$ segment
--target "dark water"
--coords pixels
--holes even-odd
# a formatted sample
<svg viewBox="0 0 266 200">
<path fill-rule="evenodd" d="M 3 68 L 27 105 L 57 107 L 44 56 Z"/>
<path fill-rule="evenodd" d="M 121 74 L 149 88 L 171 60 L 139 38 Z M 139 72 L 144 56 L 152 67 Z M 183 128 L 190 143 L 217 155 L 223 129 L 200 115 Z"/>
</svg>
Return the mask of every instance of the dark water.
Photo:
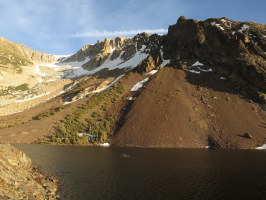
<svg viewBox="0 0 266 200">
<path fill-rule="evenodd" d="M 155 200 L 179 199 L 196 200 L 206 199 L 215 200 L 246 200 L 255 200 L 266 199 L 266 151 L 262 150 L 247 151 L 245 150 L 225 151 L 197 150 L 186 149 L 182 150 L 174 149 L 155 149 L 121 148 L 85 147 L 34 145 L 15 145 L 32 158 L 35 165 L 43 172 L 49 175 L 59 178 L 61 184 L 60 191 L 61 199 L 66 200 L 106 200 L 110 199 L 115 200 Z M 121 154 L 129 154 L 131 158 L 120 158 Z"/>
</svg>

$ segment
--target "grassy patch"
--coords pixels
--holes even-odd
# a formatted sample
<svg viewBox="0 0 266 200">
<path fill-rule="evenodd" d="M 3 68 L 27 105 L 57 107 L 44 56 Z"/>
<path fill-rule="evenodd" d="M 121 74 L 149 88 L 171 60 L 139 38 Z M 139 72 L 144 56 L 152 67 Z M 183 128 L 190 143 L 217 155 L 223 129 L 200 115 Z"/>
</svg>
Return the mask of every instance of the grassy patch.
<svg viewBox="0 0 266 200">
<path fill-rule="evenodd" d="M 25 84 L 22 84 L 18 86 L 12 87 L 14 86 L 9 86 L 8 89 L 4 89 L 0 90 L 0 96 L 9 95 L 13 93 L 11 92 L 25 91 L 29 90 L 29 89 L 28 85 L 29 86 L 27 83 L 23 83 Z"/>
</svg>

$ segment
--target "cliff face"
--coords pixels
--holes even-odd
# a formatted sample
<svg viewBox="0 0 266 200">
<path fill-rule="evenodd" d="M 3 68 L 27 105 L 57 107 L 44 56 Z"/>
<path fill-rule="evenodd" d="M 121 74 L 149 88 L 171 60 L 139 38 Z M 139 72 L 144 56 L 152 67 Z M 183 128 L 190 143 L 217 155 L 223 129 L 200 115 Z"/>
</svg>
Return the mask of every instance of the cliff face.
<svg viewBox="0 0 266 200">
<path fill-rule="evenodd" d="M 54 178 L 50 179 L 41 174 L 34 170 L 31 161 L 24 153 L 17 149 L 9 145 L 0 145 L 0 199 L 6 200 L 9 199 L 35 199 L 37 200 L 56 199 L 57 182 Z"/>
</svg>

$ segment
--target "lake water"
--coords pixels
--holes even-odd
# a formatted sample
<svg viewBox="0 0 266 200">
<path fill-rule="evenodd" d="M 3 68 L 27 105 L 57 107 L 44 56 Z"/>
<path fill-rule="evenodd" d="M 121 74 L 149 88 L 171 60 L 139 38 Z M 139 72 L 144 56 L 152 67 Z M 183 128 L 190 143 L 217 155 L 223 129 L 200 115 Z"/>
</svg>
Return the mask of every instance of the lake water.
<svg viewBox="0 0 266 200">
<path fill-rule="evenodd" d="M 39 145 L 14 145 L 18 148 L 22 150 L 29 156 L 40 171 L 51 176 L 57 177 L 60 181 L 60 187 L 59 192 L 62 200 L 136 200 L 171 200 L 199 200 L 203 199 L 218 200 L 253 200 L 266 199 L 266 150 L 226 150 L 160 149 L 97 147 L 59 146 Z M 120 154 L 128 154 L 130 158 L 123 158 Z"/>
</svg>

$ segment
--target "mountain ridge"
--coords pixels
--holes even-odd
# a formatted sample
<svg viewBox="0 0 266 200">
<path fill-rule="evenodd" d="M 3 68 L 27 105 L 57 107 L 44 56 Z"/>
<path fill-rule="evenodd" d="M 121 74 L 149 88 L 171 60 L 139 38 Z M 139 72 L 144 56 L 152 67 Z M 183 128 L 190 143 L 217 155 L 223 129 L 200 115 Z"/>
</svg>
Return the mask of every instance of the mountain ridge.
<svg viewBox="0 0 266 200">
<path fill-rule="evenodd" d="M 16 132 L 20 129 L 26 130 L 28 139 L 32 133 L 31 142 L 36 141 L 37 133 L 30 130 L 33 125 L 38 130 L 37 126 L 40 121 L 48 126 L 47 131 L 42 130 L 39 139 L 50 142 L 77 144 L 97 144 L 107 141 L 119 146 L 182 147 L 203 148 L 207 146 L 214 148 L 254 148 L 265 143 L 264 131 L 265 127 L 266 79 L 266 39 L 266 25 L 257 24 L 250 22 L 238 22 L 224 18 L 211 18 L 204 21 L 180 17 L 175 24 L 170 26 L 167 35 L 162 35 L 141 33 L 132 38 L 120 37 L 99 41 L 94 45 L 86 45 L 74 54 L 70 56 L 61 58 L 54 64 L 48 64 L 61 71 L 61 79 L 69 80 L 59 95 L 42 104 L 49 106 L 45 109 L 40 105 L 24 112 L 27 117 L 23 125 L 15 125 L 1 130 L 7 132 Z M 247 140 L 244 133 L 252 134 L 253 139 Z M 1 123 L 6 126 L 11 123 L 8 118 Z M 12 137 L 8 136 L 5 141 L 15 141 Z M 238 117 L 242 114 L 253 117 Z M 151 125 L 156 121 L 156 129 Z M 23 142 L 23 134 L 18 139 Z M 43 135 L 48 135 L 48 139 L 44 139 Z M 249 127 L 244 123 L 249 120 Z M 173 111 L 178 112 L 175 118 Z M 165 105 L 165 109 L 159 109 Z M 225 106 L 223 110 L 220 105 Z M 168 133 L 163 132 L 169 129 Z"/>
</svg>

